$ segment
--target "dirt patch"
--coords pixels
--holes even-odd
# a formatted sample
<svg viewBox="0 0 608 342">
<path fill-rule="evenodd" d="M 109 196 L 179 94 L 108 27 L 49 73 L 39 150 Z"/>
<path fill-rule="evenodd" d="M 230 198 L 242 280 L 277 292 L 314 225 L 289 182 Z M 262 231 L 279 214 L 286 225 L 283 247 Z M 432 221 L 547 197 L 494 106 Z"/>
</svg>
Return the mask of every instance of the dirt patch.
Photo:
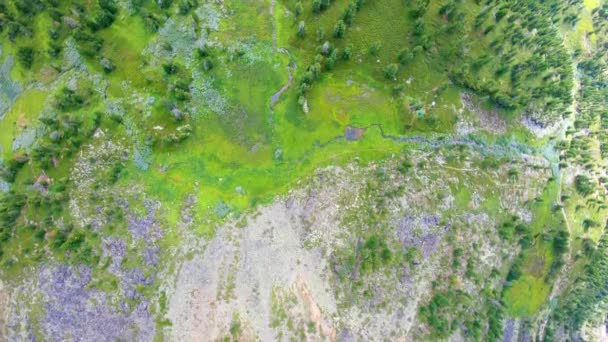
<svg viewBox="0 0 608 342">
<path fill-rule="evenodd" d="M 325 319 L 321 310 L 307 286 L 305 280 L 300 277 L 298 277 L 295 284 L 300 298 L 303 302 L 309 314 L 309 319 L 315 326 L 317 331 L 324 337 L 332 341 L 336 341 L 336 329 Z"/>
<path fill-rule="evenodd" d="M 302 188 L 293 190 L 286 196 L 240 220 L 244 225 L 228 223 L 218 229 L 215 238 L 205 242 L 188 241 L 203 248 L 184 248 L 189 251 L 197 251 L 191 259 L 183 261 L 173 287 L 169 289 L 167 318 L 173 323 L 169 334 L 172 340 L 214 340 L 229 336 L 234 317 L 238 317 L 241 328 L 240 340 L 349 340 L 377 340 L 382 336 L 391 336 L 395 339 L 410 340 L 425 335 L 425 327 L 417 319 L 419 305 L 427 301 L 432 290 L 431 282 L 445 275 L 441 261 L 453 253 L 444 236 L 453 234 L 453 229 L 466 229 L 456 235 L 456 244 L 475 257 L 478 273 L 483 277 L 505 262 L 503 247 L 495 233 L 496 222 L 485 213 L 442 216 L 442 211 L 455 210 L 445 196 L 445 201 L 437 199 L 436 193 L 450 193 L 450 183 L 468 182 L 473 193 L 483 193 L 483 185 L 466 176 L 460 179 L 449 175 L 456 170 L 468 170 L 473 165 L 466 163 L 446 172 L 440 167 L 422 171 L 415 168 L 404 175 L 395 171 L 396 161 L 359 167 L 355 165 L 321 170 Z M 360 236 L 354 224 L 365 219 L 351 214 L 367 207 L 370 195 L 386 198 L 384 190 L 369 195 L 361 180 L 382 177 L 387 190 L 404 186 L 404 192 L 392 201 L 387 210 L 387 226 L 395 228 L 393 246 L 403 245 L 402 250 L 413 247 L 421 253 L 413 264 L 382 272 L 351 277 L 352 270 L 345 268 L 346 252 L 355 249 Z M 501 208 L 521 209 L 525 196 L 536 196 L 541 187 L 532 181 L 526 188 L 515 187 L 511 184 L 491 185 L 502 194 Z M 440 166 L 445 164 L 444 156 L 413 153 L 408 158 L 414 166 L 421 160 Z M 459 276 L 462 290 L 473 296 L 480 291 L 479 285 L 465 278 L 464 271 Z M 367 291 L 363 296 L 352 289 L 350 281 L 337 278 L 343 274 L 349 279 L 357 279 Z M 509 168 L 501 167 L 486 173 L 492 179 L 504 179 Z M 543 179 L 548 170 L 542 168 L 530 174 L 530 179 Z M 522 175 L 533 167 L 522 165 Z M 533 158 L 523 163 L 536 165 Z M 343 220 L 348 213 L 349 221 Z"/>
<path fill-rule="evenodd" d="M 222 228 L 205 248 L 205 252 L 184 263 L 177 277 L 175 288 L 170 299 L 168 318 L 173 322 L 172 335 L 173 340 L 203 341 L 219 339 L 229 334 L 232 318 L 236 313 L 244 325 L 251 326 L 258 340 L 275 340 L 279 328 L 272 324 L 273 309 L 276 305 L 272 301 L 274 288 L 291 288 L 299 295 L 298 312 L 309 312 L 305 322 L 312 321 L 318 329 L 314 331 L 328 337 L 335 336 L 334 324 L 324 317 L 330 317 L 336 310 L 332 294 L 328 292 L 329 285 L 324 275 L 326 267 L 319 250 L 303 248 L 301 237 L 303 233 L 301 215 L 297 207 L 288 208 L 283 200 L 263 209 L 243 228 L 239 229 L 229 225 Z"/>
<path fill-rule="evenodd" d="M 532 115 L 528 114 L 524 114 L 521 119 L 521 124 L 525 126 L 529 131 L 533 133 L 537 136 L 542 138 L 549 135 L 556 134 L 560 128 L 562 128 L 564 122 L 560 121 L 549 124 L 543 122 L 537 119 Z"/>
<path fill-rule="evenodd" d="M 542 276 L 546 261 L 544 257 L 535 257 L 533 263 L 531 264 L 529 269 L 531 274 L 535 276 L 535 277 L 539 277 Z"/>
<path fill-rule="evenodd" d="M 44 84 L 48 84 L 56 80 L 58 76 L 58 74 L 57 70 L 51 67 L 47 66 L 44 66 L 36 76 L 37 80 L 42 83 Z"/>
<path fill-rule="evenodd" d="M 506 121 L 502 118 L 500 113 L 495 109 L 485 109 L 475 102 L 471 94 L 467 93 L 461 93 L 461 102 L 466 109 L 475 114 L 474 121 L 479 128 L 495 133 L 503 133 L 506 131 L 507 125 Z"/>
</svg>

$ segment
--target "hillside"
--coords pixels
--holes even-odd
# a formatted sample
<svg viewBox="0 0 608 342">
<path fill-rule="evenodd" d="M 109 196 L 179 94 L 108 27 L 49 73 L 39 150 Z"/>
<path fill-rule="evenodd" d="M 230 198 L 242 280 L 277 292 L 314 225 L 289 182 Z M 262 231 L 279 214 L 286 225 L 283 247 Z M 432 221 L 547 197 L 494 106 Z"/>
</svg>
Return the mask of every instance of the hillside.
<svg viewBox="0 0 608 342">
<path fill-rule="evenodd" d="M 311 340 L 598 341 L 606 338 L 605 322 L 608 312 L 608 201 L 608 3 L 602 0 L 437 0 L 0 0 L 0 340 L 103 341 Z"/>
</svg>

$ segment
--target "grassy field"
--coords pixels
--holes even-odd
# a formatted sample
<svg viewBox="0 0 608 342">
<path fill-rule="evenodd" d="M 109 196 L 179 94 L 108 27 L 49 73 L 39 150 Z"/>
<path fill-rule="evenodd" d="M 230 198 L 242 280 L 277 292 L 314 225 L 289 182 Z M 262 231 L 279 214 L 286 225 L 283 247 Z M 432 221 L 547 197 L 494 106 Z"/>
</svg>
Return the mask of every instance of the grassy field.
<svg viewBox="0 0 608 342">
<path fill-rule="evenodd" d="M 363 162 L 377 160 L 408 148 L 382 136 L 376 128 L 366 130 L 360 140 L 348 142 L 344 138 L 345 129 L 350 126 L 362 128 L 380 125 L 384 134 L 396 136 L 452 134 L 461 115 L 460 88 L 453 85 L 447 75 L 445 61 L 430 51 L 417 53 L 411 62 L 400 67 L 394 80 L 386 80 L 383 69 L 386 65 L 397 63 L 400 51 L 415 49 L 412 34 L 414 22 L 402 0 L 382 0 L 365 3 L 342 39 L 332 38 L 333 26 L 347 6 L 347 2 L 337 2 L 321 13 L 312 13 L 310 2 L 304 2 L 304 10 L 299 19 L 293 16 L 295 1 L 259 2 L 253 6 L 236 1 L 226 2 L 230 12 L 214 21 L 212 7 L 189 15 L 160 30 L 169 36 L 150 34 L 140 16 L 123 15 L 116 23 L 98 33 L 104 42 L 99 56 L 109 59 L 116 68 L 105 75 L 97 59 L 85 58 L 86 65 L 93 72 L 103 76 L 106 84 L 100 86 L 85 111 L 107 111 L 108 103 L 118 103 L 122 109 L 125 125 L 108 127 L 114 136 L 139 146 L 157 129 L 176 130 L 180 124 L 171 121 L 163 98 L 178 79 L 192 78 L 194 83 L 204 85 L 205 91 L 191 100 L 197 104 L 189 115 L 192 135 L 180 145 L 155 148 L 147 158 L 151 167 L 143 172 L 130 162 L 120 184 L 141 183 L 150 195 L 166 204 L 170 225 L 178 222 L 180 209 L 187 195 L 196 192 L 203 194 L 198 204 L 204 223 L 201 231 L 209 232 L 230 213 L 239 214 L 284 193 L 297 181 L 310 175 L 316 168 L 359 160 Z M 50 93 L 30 89 L 21 95 L 0 126 L 4 133 L 0 139 L 5 156 L 10 158 L 12 139 L 35 120 Z M 339 60 L 330 72 L 323 72 L 307 96 L 308 112 L 303 112 L 296 90 L 298 81 L 324 41 L 329 41 L 340 51 L 352 45 L 352 57 L 347 61 Z M 167 40 L 175 29 L 201 34 L 206 40 L 188 43 L 208 46 L 215 68 L 203 73 L 194 47 Z M 424 17 L 428 31 L 437 29 L 445 23 L 437 14 L 439 6 L 432 3 Z M 48 62 L 46 57 L 36 59 L 32 72 L 25 73 L 19 66 L 13 70 L 14 78 L 23 82 Z M 45 47 L 50 43 L 41 29 L 49 18 L 44 16 L 30 41 Z M 530 140 L 517 126 L 503 135 L 503 139 Z M 289 82 L 288 69 L 291 64 L 292 82 L 271 110 L 271 97 Z M 161 64 L 176 63 L 181 68 L 178 76 L 163 75 Z M 463 5 L 467 24 L 481 8 L 472 2 Z M 299 20 L 306 21 L 307 33 L 303 39 L 296 37 Z M 174 42 L 178 52 L 193 52 L 190 56 L 161 51 Z M 471 45 L 473 56 L 484 50 L 484 44 Z M 438 48 L 449 45 L 451 40 L 438 37 Z M 497 204 L 490 201 L 484 205 L 496 212 Z M 461 188 L 462 203 L 471 195 Z M 324 30 L 324 39 L 317 39 L 318 29 Z M 144 104 L 150 96 L 156 101 L 151 105 Z M 499 138 L 487 135 L 488 142 L 495 142 Z M 160 57 L 154 58 L 152 53 L 160 48 Z M 376 45 L 378 51 L 370 52 L 370 46 Z M 156 11 L 147 5 L 146 10 Z"/>
<path fill-rule="evenodd" d="M 6 115 L 0 122 L 0 130 L 2 133 L 0 136 L 0 146 L 2 146 L 2 150 L 5 157 L 12 155 L 13 147 L 13 140 L 23 132 L 26 128 L 35 128 L 38 124 L 38 114 L 44 109 L 48 94 L 43 91 L 33 89 L 25 92 L 21 94 Z"/>
<path fill-rule="evenodd" d="M 554 258 L 552 243 L 543 239 L 543 234 L 555 229 L 560 229 L 563 225 L 561 214 L 554 209 L 558 185 L 556 181 L 550 181 L 542 195 L 533 206 L 533 219 L 530 226 L 534 241 L 533 247 L 523 253 L 523 275 L 512 284 L 505 292 L 503 296 L 508 311 L 511 315 L 529 317 L 535 314 L 546 301 L 553 285 L 546 280 Z"/>
<path fill-rule="evenodd" d="M 363 11 L 348 36 L 355 47 L 356 54 L 364 59 L 359 68 L 348 67 L 357 62 L 357 56 L 350 62 L 338 66 L 333 74 L 325 74 L 309 96 L 310 112 L 305 114 L 298 104 L 293 85 L 270 110 L 270 97 L 289 81 L 287 75 L 288 55 L 275 51 L 271 24 L 259 25 L 270 17 L 269 3 L 252 6 L 231 5 L 241 20 L 236 28 L 234 21 L 219 22 L 223 29 L 218 36 L 222 41 L 241 42 L 246 27 L 254 27 L 255 42 L 248 52 L 257 56 L 249 62 L 218 58 L 211 74 L 213 87 L 224 97 L 228 112 L 221 115 L 203 108 L 193 119 L 194 135 L 180 147 L 155 152 L 151 157 L 152 164 L 157 166 L 144 173 L 143 181 L 150 192 L 168 204 L 174 222 L 184 197 L 196 189 L 205 195 L 198 205 L 212 223 L 223 218 L 215 215 L 217 207 L 224 204 L 237 213 L 269 200 L 288 189 L 296 180 L 305 177 L 318 167 L 349 162 L 356 158 L 371 160 L 400 151 L 402 147 L 379 136 L 378 132 L 371 130 L 358 142 L 332 141 L 338 137 L 343 137 L 346 126 L 365 127 L 374 124 L 381 124 L 386 134 L 403 135 L 425 130 L 449 132 L 454 119 L 452 107 L 459 102 L 458 92 L 451 89 L 436 97 L 432 92 L 424 99 L 430 115 L 436 112 L 442 124 L 432 127 L 408 109 L 408 102 L 419 101 L 414 95 L 438 87 L 446 82 L 445 78 L 434 80 L 428 75 L 440 75 L 428 69 L 411 68 L 415 81 L 406 87 L 406 97 L 392 99 L 382 76 L 381 66 L 364 51 L 370 36 L 383 37 L 381 58 L 388 61 L 396 58 L 398 41 L 407 35 L 407 27 L 391 36 L 377 34 L 399 21 L 404 8 L 400 1 L 382 1 Z M 338 3 L 318 17 L 306 10 L 305 18 L 330 31 L 330 24 L 345 6 Z M 281 2 L 273 7 L 276 27 L 286 27 L 290 25 Z M 309 49 L 289 51 L 297 61 L 296 76 L 304 67 Z M 121 79 L 138 80 L 140 76 L 126 74 L 119 69 L 132 70 L 135 66 L 117 64 L 116 85 Z M 376 6 L 389 9 L 394 15 L 393 22 L 380 20 Z M 130 52 L 123 49 L 108 50 L 113 60 L 122 61 Z M 278 32 L 277 48 L 287 39 L 296 39 L 295 35 Z M 119 36 L 123 26 L 116 26 L 105 34 Z M 294 42 L 295 46 L 314 43 L 312 34 L 303 42 Z M 140 173 L 132 169 L 133 182 L 141 178 Z M 107 48 L 126 46 L 118 43 Z M 436 107 L 430 108 L 431 101 L 436 101 Z M 128 44 L 129 50 L 138 45 Z M 374 30 L 361 29 L 372 26 Z"/>
<path fill-rule="evenodd" d="M 503 290 L 501 299 L 509 317 L 532 317 L 545 305 L 553 287 L 552 266 L 557 259 L 552 237 L 566 226 L 559 203 L 564 205 L 574 255 L 582 249 L 582 238 L 600 239 L 600 227 L 584 228 L 585 219 L 602 222 L 607 211 L 584 205 L 585 200 L 560 178 L 527 180 L 524 173 L 502 181 L 493 178 L 502 167 L 520 167 L 519 159 L 545 159 L 555 170 L 559 162 L 552 135 L 538 138 L 521 124 L 522 114 L 542 114 L 546 104 L 557 105 L 545 114 L 561 117 L 567 101 L 561 87 L 573 78 L 558 56 L 570 61 L 568 52 L 595 42 L 591 13 L 601 2 L 585 0 L 579 21 L 572 27 L 556 21 L 542 33 L 532 26 L 550 23 L 550 16 L 528 21 L 527 9 L 509 8 L 504 17 L 496 13 L 509 7 L 507 2 L 490 8 L 472 0 L 454 2 L 455 17 L 450 17 L 448 2 L 430 2 L 422 14 L 413 10 L 424 1 L 383 0 L 365 1 L 343 33 L 334 33 L 350 2 L 333 0 L 328 8 L 314 13 L 311 0 L 302 1 L 303 12 L 295 16 L 296 0 L 228 1 L 201 4 L 197 9 L 163 8 L 150 1 L 132 14 L 121 8 L 109 27 L 85 29 L 92 24 L 83 18 L 80 28 L 102 41 L 92 56 L 86 39 L 75 42 L 76 51 L 67 51 L 72 40 L 62 41 L 60 58 L 47 53 L 56 39 L 49 36 L 48 27 L 55 25 L 47 12 L 37 15 L 30 35 L 2 41 L 3 54 L 17 55 L 22 47 L 36 47 L 33 63 L 28 71 L 22 57 L 10 73 L 25 89 L 0 123 L 0 144 L 3 160 L 11 160 L 17 153 L 31 152 L 29 145 L 13 152 L 14 142 L 41 126 L 40 113 L 82 119 L 84 141 L 62 140 L 71 123 L 62 122 L 57 131 L 41 131 L 34 144 L 59 146 L 57 155 L 46 169 L 35 162 L 28 163 L 15 175 L 14 187 L 30 192 L 41 176 L 68 182 L 84 152 L 103 150 L 103 141 L 112 141 L 121 146 L 121 159 L 96 174 L 86 174 L 94 185 L 82 191 L 70 183 L 67 188 L 73 198 L 61 198 L 61 209 L 23 204 L 13 225 L 21 227 L 30 222 L 46 222 L 47 231 L 35 231 L 36 225 L 10 233 L 11 244 L 2 250 L 10 276 L 18 276 L 21 267 L 36 266 L 47 254 L 62 262 L 70 261 L 70 255 L 47 246 L 63 230 L 86 231 L 89 246 L 98 247 L 105 234 L 129 239 L 124 215 L 116 225 L 96 231 L 70 214 L 78 204 L 116 206 L 121 195 L 131 203 L 124 213 L 145 213 L 148 198 L 160 202 L 158 216 L 166 230 L 160 245 L 167 250 L 180 244 L 180 229 L 189 196 L 195 195 L 193 232 L 211 238 L 220 225 L 238 219 L 308 181 L 322 167 L 370 163 L 407 156 L 415 150 L 431 153 L 451 148 L 450 160 L 420 167 L 421 177 L 444 177 L 451 194 L 436 193 L 427 211 L 442 218 L 467 213 L 488 215 L 498 224 L 521 212 L 509 213 L 500 192 L 517 180 L 546 185 L 541 196 L 520 205 L 531 212 L 532 245 L 521 252 L 516 240 L 506 242 L 493 235 L 488 239 L 516 252 L 502 254 L 503 260 L 522 260 L 522 274 Z M 66 88 L 83 97 L 70 107 L 58 105 Z M 115 291 L 115 280 L 102 272 L 97 287 Z M 553 29 L 561 25 L 567 43 L 556 42 Z M 507 261 L 492 270 L 504 277 L 511 265 Z M 479 285 L 486 280 L 474 279 L 473 257 L 466 275 Z M 132 269 L 143 261 L 135 257 L 125 261 L 124 266 Z M 82 60 L 84 65 L 66 65 L 67 56 Z M 454 206 L 442 212 L 442 201 L 449 196 Z M 511 104 L 529 97 L 530 107 Z M 172 264 L 174 255 L 163 255 L 163 263 Z M 90 158 L 88 167 L 106 162 Z M 499 294 L 504 282 L 497 282 L 493 291 Z M 425 172 L 423 167 L 438 169 L 441 173 Z M 567 202 L 557 197 L 566 193 L 571 196 Z M 297 34 L 302 21 L 306 33 Z M 359 135 L 346 137 L 352 128 Z M 109 168 L 118 168 L 112 179 Z M 85 8 L 98 6 L 87 1 Z"/>
</svg>

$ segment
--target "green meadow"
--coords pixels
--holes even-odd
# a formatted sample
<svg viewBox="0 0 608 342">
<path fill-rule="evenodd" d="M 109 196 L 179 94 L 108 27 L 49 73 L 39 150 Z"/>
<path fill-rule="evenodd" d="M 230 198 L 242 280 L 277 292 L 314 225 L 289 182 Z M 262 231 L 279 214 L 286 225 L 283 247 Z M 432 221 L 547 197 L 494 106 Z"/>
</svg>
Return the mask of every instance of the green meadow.
<svg viewBox="0 0 608 342">
<path fill-rule="evenodd" d="M 491 293 L 493 299 L 481 304 L 485 313 L 528 319 L 545 310 L 558 279 L 565 293 L 578 285 L 576 276 L 584 273 L 588 258 L 602 238 L 608 208 L 605 202 L 605 161 L 608 151 L 601 72 L 607 63 L 601 51 L 606 46 L 601 27 L 606 4 L 599 0 L 586 0 L 576 4 L 554 1 L 502 1 L 348 0 L 171 1 L 129 0 L 69 1 L 37 0 L 26 8 L 21 1 L 0 1 L 2 63 L 14 58 L 16 64 L 1 77 L 21 85 L 13 103 L 10 85 L 0 87 L 0 98 L 9 108 L 0 115 L 0 176 L 7 191 L 0 196 L 0 265 L 14 278 L 50 258 L 66 263 L 96 265 L 101 257 L 101 242 L 105 236 L 119 236 L 128 241 L 127 221 L 136 213 L 144 217 L 150 202 L 159 202 L 158 219 L 166 229 L 160 245 L 167 249 L 178 247 L 186 209 L 194 211 L 191 230 L 201 238 L 211 238 L 222 224 L 238 221 L 294 189 L 303 187 L 324 167 L 353 165 L 362 167 L 391 160 L 403 160 L 420 151 L 447 155 L 440 165 L 412 165 L 425 181 L 444 181 L 451 193 L 437 194 L 429 213 L 439 213 L 439 199 L 449 198 L 453 206 L 437 215 L 442 218 L 470 211 L 490 215 L 497 228 L 493 237 L 503 260 L 491 273 L 501 281 L 476 278 L 473 258 L 467 261 L 466 280 Z M 453 278 L 449 286 L 433 281 L 428 309 L 428 336 L 448 337 L 460 322 L 455 317 L 465 292 Z M 545 167 L 553 175 L 525 183 L 545 186 L 541 194 L 522 203 L 522 211 L 508 213 L 500 187 L 516 184 Z M 384 242 L 371 235 L 366 257 L 382 244 L 385 261 L 391 259 Z M 115 279 L 101 271 L 99 288 L 116 289 Z M 414 251 L 400 251 L 392 261 L 413 263 Z M 123 263 L 130 269 L 142 263 L 136 256 Z M 531 213 L 526 225 L 517 214 Z M 171 255 L 162 255 L 162 262 L 172 265 Z M 509 179 L 495 179 L 503 170 Z M 518 168 L 529 162 L 535 169 Z"/>
</svg>

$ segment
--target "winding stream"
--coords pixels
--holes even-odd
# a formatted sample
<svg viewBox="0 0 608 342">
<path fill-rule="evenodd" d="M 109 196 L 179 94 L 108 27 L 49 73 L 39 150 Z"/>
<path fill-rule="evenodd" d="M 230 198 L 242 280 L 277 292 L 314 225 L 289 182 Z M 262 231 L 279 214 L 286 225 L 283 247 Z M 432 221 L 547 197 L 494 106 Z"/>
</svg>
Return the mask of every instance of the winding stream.
<svg viewBox="0 0 608 342">
<path fill-rule="evenodd" d="M 292 69 L 292 68 L 295 69 L 296 68 L 295 64 L 290 64 L 287 66 L 288 74 L 288 82 L 282 86 L 279 90 L 272 95 L 270 101 L 270 107 L 272 108 L 277 101 L 279 100 L 282 93 L 286 91 L 291 85 L 293 80 Z"/>
</svg>

